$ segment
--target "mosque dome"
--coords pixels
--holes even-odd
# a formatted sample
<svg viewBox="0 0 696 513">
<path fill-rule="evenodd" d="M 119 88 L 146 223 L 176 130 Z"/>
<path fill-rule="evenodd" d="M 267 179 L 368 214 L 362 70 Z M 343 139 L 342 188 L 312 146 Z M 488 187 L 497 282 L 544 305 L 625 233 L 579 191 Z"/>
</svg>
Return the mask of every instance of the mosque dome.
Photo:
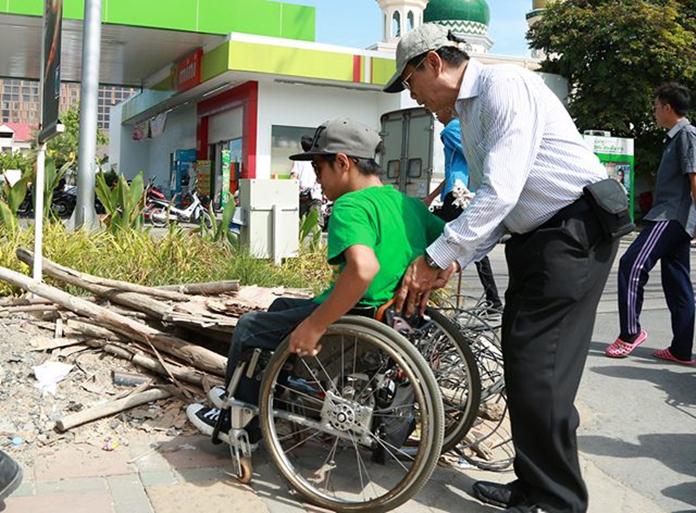
<svg viewBox="0 0 696 513">
<path fill-rule="evenodd" d="M 457 27 L 470 27 L 474 25 L 484 25 L 478 30 L 485 28 L 486 32 L 490 21 L 490 10 L 486 0 L 430 0 L 424 12 L 424 22 L 434 22 L 445 26 L 458 33 Z"/>
</svg>

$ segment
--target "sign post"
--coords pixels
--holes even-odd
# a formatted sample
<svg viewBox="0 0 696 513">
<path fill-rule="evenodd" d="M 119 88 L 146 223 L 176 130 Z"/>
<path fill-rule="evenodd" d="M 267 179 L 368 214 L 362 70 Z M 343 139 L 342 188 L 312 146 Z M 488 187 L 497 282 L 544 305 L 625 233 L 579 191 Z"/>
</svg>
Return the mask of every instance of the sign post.
<svg viewBox="0 0 696 513">
<path fill-rule="evenodd" d="M 60 81 L 61 40 L 63 0 L 45 0 L 43 27 L 43 38 L 40 81 L 42 94 L 41 113 L 41 124 L 38 139 L 37 170 L 34 186 L 36 202 L 35 207 L 35 231 L 34 250 L 33 279 L 40 282 L 42 278 L 42 242 L 43 224 L 46 141 L 63 131 L 63 127 L 59 120 Z"/>
<path fill-rule="evenodd" d="M 608 177 L 614 179 L 623 185 L 627 192 L 629 203 L 629 209 L 632 222 L 634 219 L 635 188 L 634 183 L 634 169 L 635 165 L 634 156 L 634 139 L 628 138 L 583 135 L 584 138 L 607 170 Z"/>
</svg>

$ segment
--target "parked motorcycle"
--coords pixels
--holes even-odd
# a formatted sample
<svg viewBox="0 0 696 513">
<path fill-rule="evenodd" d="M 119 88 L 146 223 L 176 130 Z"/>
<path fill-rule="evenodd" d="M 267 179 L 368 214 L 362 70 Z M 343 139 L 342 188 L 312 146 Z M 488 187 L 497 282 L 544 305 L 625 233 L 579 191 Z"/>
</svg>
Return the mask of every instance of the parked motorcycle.
<svg viewBox="0 0 696 513">
<path fill-rule="evenodd" d="M 151 200 L 152 206 L 149 213 L 149 220 L 153 225 L 162 227 L 167 225 L 172 222 L 198 223 L 203 222 L 210 228 L 212 225 L 212 221 L 201 200 L 195 191 L 191 195 L 191 202 L 186 208 L 177 208 L 173 202 L 154 198 Z"/>
</svg>

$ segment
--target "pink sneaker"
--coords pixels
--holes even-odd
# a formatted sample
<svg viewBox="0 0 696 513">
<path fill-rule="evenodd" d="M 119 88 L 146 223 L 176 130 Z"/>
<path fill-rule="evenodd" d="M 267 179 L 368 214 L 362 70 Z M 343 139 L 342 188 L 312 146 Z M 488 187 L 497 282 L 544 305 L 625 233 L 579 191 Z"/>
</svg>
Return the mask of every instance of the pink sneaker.
<svg viewBox="0 0 696 513">
<path fill-rule="evenodd" d="M 609 346 L 605 349 L 605 356 L 613 358 L 624 358 L 631 354 L 632 351 L 647 339 L 647 331 L 642 330 L 634 342 L 630 343 L 624 341 L 618 338 Z"/>
<path fill-rule="evenodd" d="M 669 348 L 665 348 L 667 349 L 658 350 L 653 353 L 652 356 L 659 359 L 676 363 L 689 366 L 696 366 L 696 360 L 681 360 L 675 357 L 671 352 Z"/>
</svg>

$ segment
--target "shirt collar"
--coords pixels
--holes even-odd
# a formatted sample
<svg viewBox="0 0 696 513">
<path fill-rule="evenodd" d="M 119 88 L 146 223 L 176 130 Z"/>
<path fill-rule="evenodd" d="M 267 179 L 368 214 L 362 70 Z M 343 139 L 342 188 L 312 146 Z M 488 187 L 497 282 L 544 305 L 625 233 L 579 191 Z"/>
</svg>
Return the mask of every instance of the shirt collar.
<svg viewBox="0 0 696 513">
<path fill-rule="evenodd" d="M 473 98 L 479 95 L 480 91 L 480 76 L 483 66 L 480 62 L 474 59 L 470 59 L 464 73 L 457 99 L 461 100 Z"/>
<path fill-rule="evenodd" d="M 688 119 L 686 117 L 682 117 L 668 132 L 667 134 L 667 138 L 671 139 L 684 127 L 690 123 Z"/>
</svg>

